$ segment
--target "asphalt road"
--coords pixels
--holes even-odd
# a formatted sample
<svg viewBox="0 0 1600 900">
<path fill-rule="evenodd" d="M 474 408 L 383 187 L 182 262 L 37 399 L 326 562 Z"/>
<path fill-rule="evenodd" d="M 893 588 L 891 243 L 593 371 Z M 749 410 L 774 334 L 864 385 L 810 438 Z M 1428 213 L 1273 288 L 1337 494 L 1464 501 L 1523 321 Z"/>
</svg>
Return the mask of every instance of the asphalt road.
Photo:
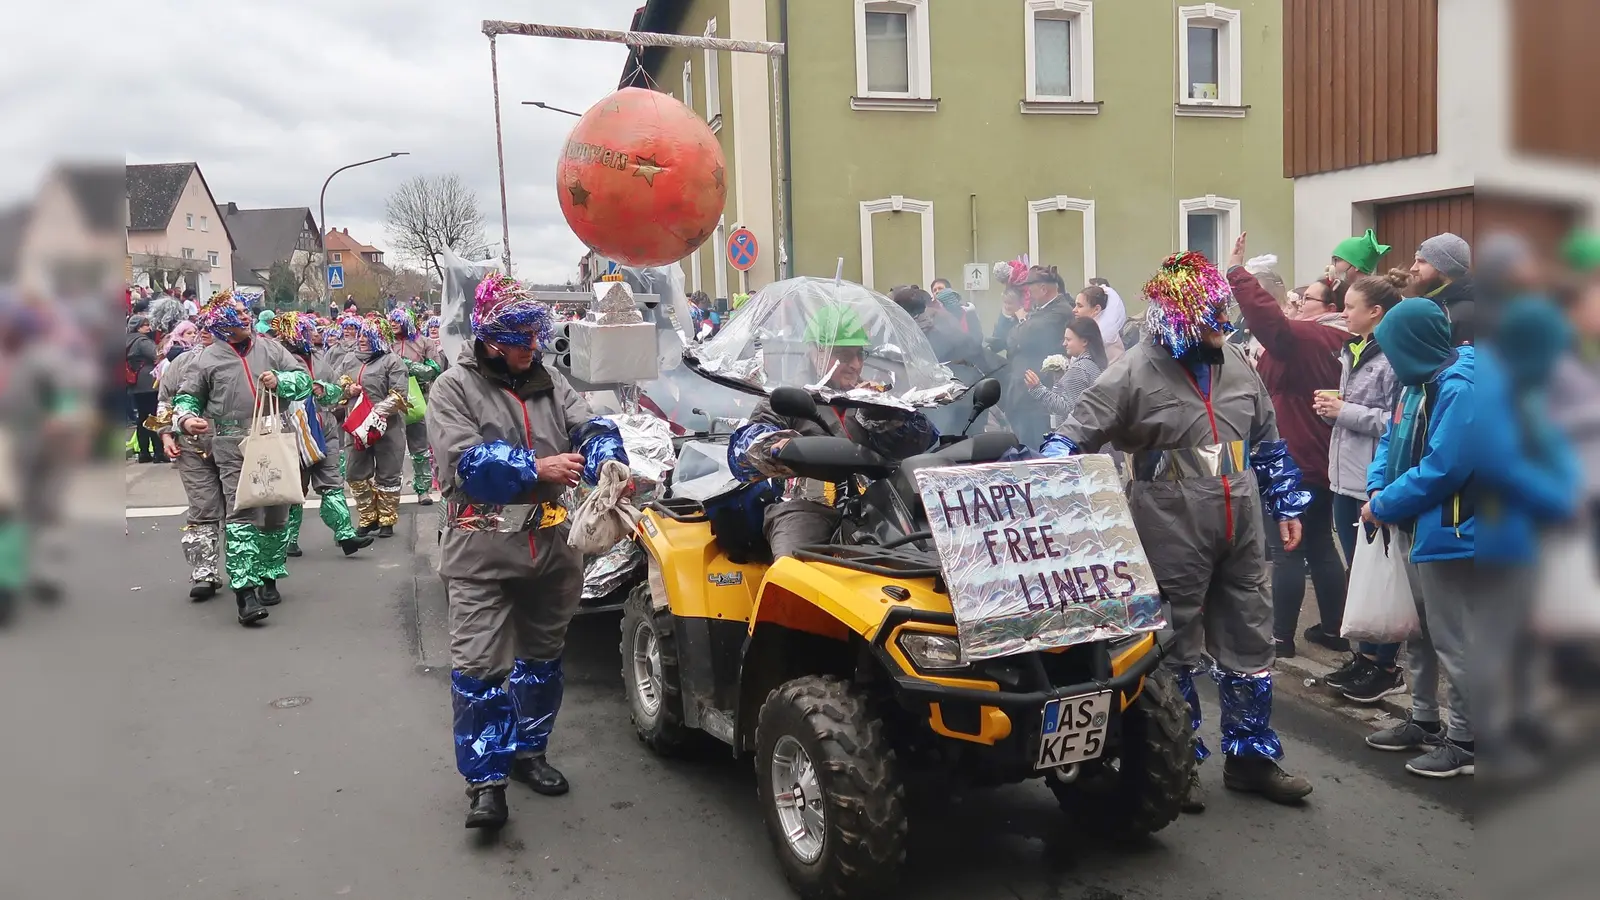
<svg viewBox="0 0 1600 900">
<path fill-rule="evenodd" d="M 570 796 L 549 799 L 512 785 L 512 824 L 490 841 L 460 827 L 465 800 L 453 765 L 441 593 L 408 506 L 398 537 L 344 559 L 315 517 L 307 516 L 302 557 L 264 629 L 241 629 L 226 596 L 198 606 L 187 601 L 175 517 L 130 519 L 130 535 L 84 534 L 94 551 L 75 569 L 72 597 L 59 608 L 29 608 L 0 641 L 0 899 L 111 897 L 128 900 L 235 898 L 761 898 L 790 896 L 766 842 L 749 767 L 723 757 L 671 763 L 654 758 L 635 740 L 621 696 L 615 614 L 580 619 L 570 639 L 567 695 L 551 754 L 575 784 Z M 1070 822 L 1037 784 L 934 802 L 914 820 L 905 896 L 930 900 L 1216 898 L 1457 897 L 1473 881 L 1472 832 L 1463 809 L 1468 783 L 1426 783 L 1402 773 L 1402 759 L 1364 749 L 1354 724 L 1281 694 L 1277 720 L 1294 768 L 1314 778 L 1317 791 L 1303 808 L 1283 808 L 1223 792 L 1217 764 L 1203 771 L 1213 790 L 1210 811 L 1182 820 L 1139 848 L 1114 847 L 1096 838 L 1094 822 Z M 299 706 L 275 708 L 283 698 L 305 698 Z"/>
</svg>

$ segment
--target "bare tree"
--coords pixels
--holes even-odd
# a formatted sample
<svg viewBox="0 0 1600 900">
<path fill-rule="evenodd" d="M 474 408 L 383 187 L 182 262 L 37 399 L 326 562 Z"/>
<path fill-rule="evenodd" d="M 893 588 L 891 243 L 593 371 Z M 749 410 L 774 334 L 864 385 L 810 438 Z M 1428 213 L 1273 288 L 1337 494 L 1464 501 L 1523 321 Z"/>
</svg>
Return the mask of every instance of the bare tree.
<svg viewBox="0 0 1600 900">
<path fill-rule="evenodd" d="M 386 203 L 386 231 L 391 244 L 397 252 L 431 271 L 442 282 L 443 272 L 436 256 L 446 248 L 465 258 L 474 259 L 485 258 L 490 247 L 485 231 L 485 220 L 476 194 L 465 185 L 458 175 L 452 173 L 440 176 L 416 176 L 402 183 L 389 197 Z"/>
</svg>

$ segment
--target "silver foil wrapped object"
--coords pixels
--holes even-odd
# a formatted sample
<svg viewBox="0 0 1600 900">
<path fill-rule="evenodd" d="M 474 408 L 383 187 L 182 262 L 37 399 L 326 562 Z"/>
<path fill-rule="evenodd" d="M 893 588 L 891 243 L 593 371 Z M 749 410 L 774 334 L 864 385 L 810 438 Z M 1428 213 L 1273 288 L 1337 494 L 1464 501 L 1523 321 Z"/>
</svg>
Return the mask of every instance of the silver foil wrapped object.
<svg viewBox="0 0 1600 900">
<path fill-rule="evenodd" d="M 623 586 L 644 563 L 645 552 L 636 539 L 630 536 L 620 541 L 605 553 L 586 560 L 581 599 L 590 600 L 605 597 Z"/>
<path fill-rule="evenodd" d="M 969 659 L 983 659 L 1125 637 L 1165 627 L 1158 587 L 1135 527 L 1115 465 L 1108 455 L 1088 455 L 1061 459 L 921 469 L 916 476 L 951 599 L 963 655 Z"/>
<path fill-rule="evenodd" d="M 676 465 L 670 424 L 664 420 L 648 413 L 610 415 L 605 417 L 617 425 L 629 460 L 629 466 L 636 480 L 642 479 L 660 485 Z"/>
</svg>

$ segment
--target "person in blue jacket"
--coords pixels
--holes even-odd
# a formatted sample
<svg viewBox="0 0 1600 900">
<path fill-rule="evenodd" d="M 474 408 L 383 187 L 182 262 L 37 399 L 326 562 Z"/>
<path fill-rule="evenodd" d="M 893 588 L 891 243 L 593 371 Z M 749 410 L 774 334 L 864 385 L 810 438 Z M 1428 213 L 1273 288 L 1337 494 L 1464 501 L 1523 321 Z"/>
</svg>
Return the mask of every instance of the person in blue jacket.
<svg viewBox="0 0 1600 900">
<path fill-rule="evenodd" d="M 1394 525 L 1395 548 L 1407 561 L 1407 572 L 1421 623 L 1421 636 L 1410 642 L 1407 653 L 1413 708 L 1405 722 L 1366 737 L 1367 745 L 1384 751 L 1425 751 L 1405 764 L 1408 772 L 1440 779 L 1475 773 L 1475 751 L 1468 678 L 1474 579 L 1474 511 L 1469 487 L 1473 477 L 1473 452 L 1469 446 L 1474 413 L 1475 347 L 1452 343 L 1450 321 L 1438 305 L 1425 298 L 1410 298 L 1396 305 L 1378 326 L 1375 337 L 1384 348 L 1402 386 L 1401 396 L 1367 473 L 1368 502 L 1362 509 L 1362 519 L 1371 526 Z M 1448 718 L 1441 731 L 1438 691 L 1441 666 L 1448 683 Z"/>
</svg>

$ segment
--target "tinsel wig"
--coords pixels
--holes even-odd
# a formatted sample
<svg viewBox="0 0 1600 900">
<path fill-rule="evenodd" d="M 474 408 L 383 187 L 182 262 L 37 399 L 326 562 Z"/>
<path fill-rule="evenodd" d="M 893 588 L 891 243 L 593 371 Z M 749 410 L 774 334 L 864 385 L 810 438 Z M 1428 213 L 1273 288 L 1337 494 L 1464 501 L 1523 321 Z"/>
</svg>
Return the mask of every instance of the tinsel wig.
<svg viewBox="0 0 1600 900">
<path fill-rule="evenodd" d="M 397 308 L 389 312 L 388 319 L 393 326 L 396 337 L 403 340 L 416 338 L 417 334 L 417 328 L 415 320 L 410 312 L 403 308 Z"/>
<path fill-rule="evenodd" d="M 226 329 L 241 328 L 249 329 L 254 325 L 250 315 L 234 297 L 231 291 L 222 291 L 211 298 L 199 311 L 196 318 L 199 326 L 222 338 Z"/>
<path fill-rule="evenodd" d="M 554 325 L 550 307 L 534 298 L 531 291 L 510 276 L 496 273 L 486 276 L 477 288 L 471 322 L 474 334 L 478 339 L 516 346 L 537 348 L 550 342 L 553 336 Z"/>
<path fill-rule="evenodd" d="M 1145 330 L 1153 343 L 1164 347 L 1175 357 L 1180 357 L 1202 342 L 1207 331 L 1229 334 L 1235 329 L 1227 320 L 1227 307 L 1233 298 L 1231 289 L 1222 273 L 1200 253 L 1190 251 L 1169 256 L 1155 275 L 1144 285 L 1143 292 L 1149 303 L 1145 318 Z"/>
<path fill-rule="evenodd" d="M 304 313 L 291 311 L 277 314 L 271 321 L 271 334 L 293 352 L 302 356 L 309 356 L 311 351 L 312 334 L 316 327 L 313 322 L 313 317 Z"/>
</svg>

